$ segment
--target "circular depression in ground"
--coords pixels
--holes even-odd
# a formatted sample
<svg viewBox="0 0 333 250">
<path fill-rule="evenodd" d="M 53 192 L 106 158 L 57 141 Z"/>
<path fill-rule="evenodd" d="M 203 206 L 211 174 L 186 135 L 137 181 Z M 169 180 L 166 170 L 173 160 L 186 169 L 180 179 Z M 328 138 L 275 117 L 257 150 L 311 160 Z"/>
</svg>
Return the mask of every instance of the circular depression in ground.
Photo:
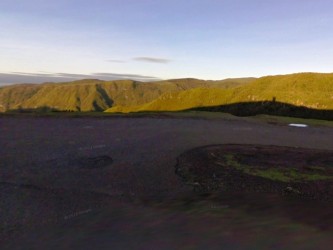
<svg viewBox="0 0 333 250">
<path fill-rule="evenodd" d="M 325 200 L 333 200 L 333 152 L 331 151 L 273 146 L 253 145 L 212 145 L 193 149 L 186 152 L 179 156 L 176 167 L 176 172 L 186 184 L 192 185 L 195 190 L 207 192 L 220 191 L 231 191 L 277 193 L 283 195 L 291 195 L 303 198 L 307 198 Z"/>
</svg>

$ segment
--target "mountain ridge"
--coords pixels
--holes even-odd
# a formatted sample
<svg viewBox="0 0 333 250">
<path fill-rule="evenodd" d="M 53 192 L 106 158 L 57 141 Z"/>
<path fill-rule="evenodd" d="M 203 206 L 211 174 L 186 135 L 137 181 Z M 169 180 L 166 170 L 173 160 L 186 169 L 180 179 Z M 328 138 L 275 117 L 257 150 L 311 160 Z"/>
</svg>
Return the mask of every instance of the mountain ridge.
<svg viewBox="0 0 333 250">
<path fill-rule="evenodd" d="M 268 101 L 277 100 L 284 103 L 318 109 L 333 109 L 333 74 L 309 73 L 297 73 L 288 75 L 268 76 L 259 78 L 248 84 L 243 85 L 228 89 L 205 89 L 197 88 L 175 93 L 166 93 L 154 100 L 141 106 L 125 107 L 112 107 L 105 112 L 131 112 L 154 111 L 177 111 L 189 109 L 197 107 L 206 107 L 246 102 L 261 101 Z"/>
<path fill-rule="evenodd" d="M 162 81 L 150 82 L 142 82 L 131 80 L 124 80 L 106 81 L 95 79 L 84 79 L 71 82 L 34 84 L 22 84 L 0 87 L 0 111 L 6 111 L 16 109 L 32 109 L 45 106 L 62 111 L 102 111 L 107 109 L 114 105 L 126 106 L 141 105 L 149 102 L 157 98 L 162 94 L 186 90 L 198 87 L 205 87 L 230 88 L 251 82 L 253 78 L 248 78 L 232 80 L 209 81 L 185 78 L 187 79 L 174 79 Z"/>
<path fill-rule="evenodd" d="M 284 75 L 266 76 L 259 78 L 234 78 L 215 81 L 190 78 L 174 79 L 151 82 L 144 82 L 129 80 L 106 81 L 95 79 L 84 79 L 71 82 L 35 84 L 23 84 L 0 87 L 0 111 L 5 111 L 19 109 L 33 109 L 45 107 L 60 111 L 96 111 L 117 112 L 166 111 L 177 111 L 200 107 L 207 107 L 246 102 L 275 101 L 317 109 L 333 109 L 333 73 L 313 73 L 309 72 Z"/>
</svg>

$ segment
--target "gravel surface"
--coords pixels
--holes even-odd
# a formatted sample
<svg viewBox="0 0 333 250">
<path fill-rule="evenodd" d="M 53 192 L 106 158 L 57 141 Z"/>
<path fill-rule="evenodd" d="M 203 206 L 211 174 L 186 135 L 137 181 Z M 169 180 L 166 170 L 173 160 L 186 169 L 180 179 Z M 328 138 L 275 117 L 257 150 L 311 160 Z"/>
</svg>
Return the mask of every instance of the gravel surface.
<svg viewBox="0 0 333 250">
<path fill-rule="evenodd" d="M 283 146 L 333 150 L 333 128 L 323 127 L 296 128 L 250 121 L 246 119 L 215 119 L 171 118 L 157 117 L 119 118 L 104 117 L 98 118 L 85 117 L 75 118 L 53 117 L 0 117 L 0 204 L 1 238 L 4 249 L 29 249 L 21 246 L 28 246 L 32 249 L 89 249 L 93 247 L 101 249 L 181 249 L 186 246 L 190 249 L 221 249 L 221 245 L 226 248 L 239 249 L 254 249 L 256 245 L 265 248 L 283 247 L 293 249 L 329 249 L 327 244 L 332 243 L 332 231 L 321 229 L 277 212 L 270 216 L 263 216 L 258 219 L 258 214 L 248 214 L 241 205 L 227 210 L 228 203 L 232 204 L 232 200 L 214 200 L 195 196 L 190 186 L 184 184 L 175 173 L 178 155 L 193 148 L 215 144 L 250 144 Z M 194 197 L 195 202 L 188 203 Z M 263 215 L 267 211 L 262 207 Z M 256 199 L 262 201 L 263 197 Z"/>
</svg>

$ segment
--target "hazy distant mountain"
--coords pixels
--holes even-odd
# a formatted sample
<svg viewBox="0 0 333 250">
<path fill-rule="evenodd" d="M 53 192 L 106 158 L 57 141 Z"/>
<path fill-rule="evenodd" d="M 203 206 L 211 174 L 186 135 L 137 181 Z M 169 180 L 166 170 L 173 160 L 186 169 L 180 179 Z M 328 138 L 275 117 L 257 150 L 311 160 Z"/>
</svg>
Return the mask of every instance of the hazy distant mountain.
<svg viewBox="0 0 333 250">
<path fill-rule="evenodd" d="M 41 107 L 48 107 L 63 111 L 102 111 L 115 106 L 119 107 L 138 106 L 143 105 L 157 99 L 162 95 L 170 93 L 175 93 L 191 89 L 202 88 L 227 89 L 243 85 L 252 82 L 255 78 L 228 79 L 219 81 L 207 81 L 188 78 L 190 79 L 178 79 L 146 83 L 129 80 L 110 81 L 92 80 L 85 80 L 63 83 L 25 84 L 6 86 L 0 88 L 0 111 L 4 111 L 14 109 L 33 109 Z"/>
</svg>

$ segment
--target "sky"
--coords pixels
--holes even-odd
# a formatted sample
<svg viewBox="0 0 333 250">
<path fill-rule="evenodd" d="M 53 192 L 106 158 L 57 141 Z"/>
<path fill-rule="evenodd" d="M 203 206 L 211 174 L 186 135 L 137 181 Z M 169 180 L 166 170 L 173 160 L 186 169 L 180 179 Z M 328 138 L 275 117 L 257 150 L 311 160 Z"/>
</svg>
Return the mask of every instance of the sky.
<svg viewBox="0 0 333 250">
<path fill-rule="evenodd" d="M 86 78 L 96 78 L 104 80 L 121 79 L 131 79 L 145 81 L 160 79 L 182 78 L 186 77 L 214 80 L 237 77 L 258 77 L 268 75 L 285 74 L 301 72 L 333 72 L 333 1 L 329 0 L 88 0 L 0 0 L 0 85 L 25 82 L 65 81 Z"/>
</svg>

